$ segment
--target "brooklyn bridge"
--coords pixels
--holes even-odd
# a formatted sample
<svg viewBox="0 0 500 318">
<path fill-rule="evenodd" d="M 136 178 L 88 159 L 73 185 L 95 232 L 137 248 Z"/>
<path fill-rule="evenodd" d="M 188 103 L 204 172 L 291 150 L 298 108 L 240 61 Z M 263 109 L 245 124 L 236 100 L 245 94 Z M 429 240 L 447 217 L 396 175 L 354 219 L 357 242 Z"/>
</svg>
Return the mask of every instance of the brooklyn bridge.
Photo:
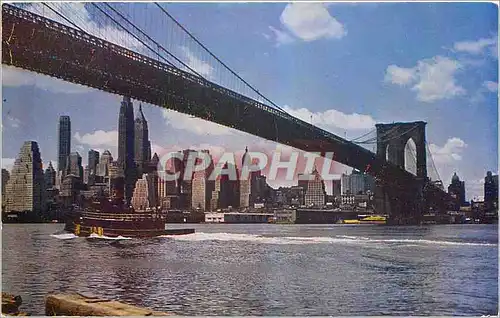
<svg viewBox="0 0 500 318">
<path fill-rule="evenodd" d="M 145 9 L 160 12 L 168 22 L 161 39 L 148 33 L 147 29 L 121 7 L 111 3 L 87 3 L 93 10 L 93 25 L 77 11 L 59 10 L 40 2 L 37 10 L 28 10 L 21 4 L 2 4 L 2 63 L 108 92 L 125 96 L 239 130 L 272 141 L 293 147 L 307 152 L 334 153 L 333 160 L 373 175 L 376 181 L 376 210 L 388 214 L 392 224 L 417 224 L 426 213 L 445 213 L 452 199 L 444 190 L 431 156 L 426 138 L 426 123 L 422 121 L 399 123 L 377 124 L 373 131 L 350 141 L 290 115 L 248 83 L 195 37 L 166 10 L 164 4 L 152 3 Z M 206 76 L 168 43 L 181 33 L 184 41 L 196 47 L 216 69 L 215 76 Z M 414 145 L 410 158 L 416 166 L 416 174 L 405 169 L 408 159 L 405 150 L 410 139 Z M 366 145 L 376 145 L 376 153 L 367 149 Z M 153 19 L 147 19 L 149 24 L 160 23 Z M 99 29 L 96 25 L 104 25 L 109 27 Z"/>
</svg>

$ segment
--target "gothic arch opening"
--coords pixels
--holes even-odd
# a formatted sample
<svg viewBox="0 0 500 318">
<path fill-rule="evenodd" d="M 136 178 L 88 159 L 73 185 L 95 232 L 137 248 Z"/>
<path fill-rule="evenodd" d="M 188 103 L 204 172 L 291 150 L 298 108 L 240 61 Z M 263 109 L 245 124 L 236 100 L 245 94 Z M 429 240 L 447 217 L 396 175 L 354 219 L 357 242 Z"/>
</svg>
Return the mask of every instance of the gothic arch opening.
<svg viewBox="0 0 500 318">
<path fill-rule="evenodd" d="M 412 138 L 409 138 L 407 142 L 406 143 L 404 150 L 404 166 L 405 170 L 413 174 L 413 175 L 417 175 L 417 156 L 416 145 Z"/>
<path fill-rule="evenodd" d="M 390 161 L 390 160 L 389 157 L 390 159 L 389 152 L 390 144 L 388 144 L 385 149 L 385 157 L 386 161 Z"/>
</svg>

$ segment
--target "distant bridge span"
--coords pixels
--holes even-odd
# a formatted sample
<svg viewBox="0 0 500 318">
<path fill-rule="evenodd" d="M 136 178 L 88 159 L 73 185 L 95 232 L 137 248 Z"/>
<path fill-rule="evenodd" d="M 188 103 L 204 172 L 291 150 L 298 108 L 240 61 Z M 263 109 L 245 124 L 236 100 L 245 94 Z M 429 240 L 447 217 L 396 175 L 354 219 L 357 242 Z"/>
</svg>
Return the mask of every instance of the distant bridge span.
<svg viewBox="0 0 500 318">
<path fill-rule="evenodd" d="M 281 111 L 263 104 L 197 76 L 70 27 L 7 4 L 2 5 L 2 63 L 62 79 L 66 81 L 125 96 L 204 119 L 260 137 L 309 152 L 319 152 L 323 155 L 328 152 L 333 152 L 335 161 L 372 174 L 381 184 L 403 192 L 414 191 L 415 184 L 422 184 L 422 180 L 366 149 Z"/>
</svg>

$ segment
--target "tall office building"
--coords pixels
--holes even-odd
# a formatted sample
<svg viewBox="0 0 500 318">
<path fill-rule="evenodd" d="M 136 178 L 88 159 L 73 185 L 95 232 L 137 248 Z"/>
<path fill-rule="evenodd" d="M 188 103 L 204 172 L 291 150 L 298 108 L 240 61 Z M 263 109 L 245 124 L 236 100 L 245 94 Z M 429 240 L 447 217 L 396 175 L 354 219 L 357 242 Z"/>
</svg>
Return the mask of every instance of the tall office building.
<svg viewBox="0 0 500 318">
<path fill-rule="evenodd" d="M 455 208 L 457 209 L 465 204 L 465 182 L 460 180 L 457 174 L 455 173 L 453 174 L 451 183 L 448 187 L 448 192 L 455 200 Z"/>
<path fill-rule="evenodd" d="M 137 166 L 137 170 L 138 176 L 148 172 L 150 160 L 151 160 L 151 153 L 149 137 L 148 124 L 143 113 L 141 103 L 139 106 L 139 110 L 135 119 L 135 142 L 134 146 L 135 156 L 135 162 Z"/>
<path fill-rule="evenodd" d="M 68 157 L 71 151 L 71 122 L 69 116 L 60 116 L 59 120 L 58 129 L 58 162 L 57 171 L 61 171 L 65 172 L 67 165 Z"/>
<path fill-rule="evenodd" d="M 92 149 L 90 149 L 88 153 L 88 163 L 89 171 L 90 175 L 96 175 L 97 173 L 97 167 L 99 163 L 100 154 L 99 152 Z"/>
<path fill-rule="evenodd" d="M 82 164 L 82 158 L 78 152 L 73 152 L 69 155 L 69 159 L 68 164 L 66 171 L 66 174 L 71 174 L 79 178 L 80 181 L 83 181 L 84 174 L 84 170 Z"/>
<path fill-rule="evenodd" d="M 241 177 L 239 187 L 240 185 L 240 200 L 239 205 L 241 208 L 250 207 L 252 203 L 251 197 L 252 183 L 252 175 L 253 174 L 249 173 L 248 177 Z M 250 158 L 248 155 L 248 149 L 246 146 L 244 155 L 242 157 L 242 171 L 245 166 L 250 166 L 251 163 Z"/>
<path fill-rule="evenodd" d="M 118 135 L 118 163 L 122 168 L 124 175 L 124 191 L 125 199 L 129 206 L 133 193 L 133 189 L 135 185 L 136 175 L 135 155 L 134 151 L 135 143 L 134 133 L 135 128 L 134 123 L 134 114 L 133 105 L 129 97 L 124 97 L 120 107 Z"/>
<path fill-rule="evenodd" d="M 2 177 L 2 183 L 1 188 L 2 194 L 1 199 L 2 197 L 2 210 L 4 209 L 5 205 L 5 196 L 6 186 L 10 178 L 10 174 L 8 170 L 4 169 L 2 169 L 2 174 L 1 179 Z"/>
<path fill-rule="evenodd" d="M 45 183 L 43 171 L 41 155 L 36 141 L 26 141 L 23 145 L 13 167 L 10 178 L 7 183 L 5 194 L 6 200 L 5 209 L 7 212 L 12 211 L 29 211 L 41 213 L 45 210 L 44 193 L 44 183 Z"/>
<path fill-rule="evenodd" d="M 321 207 L 325 205 L 326 201 L 326 195 L 325 186 L 324 182 L 319 173 L 316 169 L 312 172 L 312 176 L 311 180 L 299 180 L 299 186 L 303 187 L 305 191 L 304 202 L 306 206 L 316 206 Z M 308 179 L 309 176 L 304 176 L 304 179 Z"/>
<path fill-rule="evenodd" d="M 232 181 L 228 174 L 222 174 L 217 177 L 214 183 L 214 187 L 212 191 L 210 208 L 213 211 L 217 209 L 224 209 L 230 207 L 236 208 L 239 207 L 240 201 L 240 183 L 238 179 Z M 233 169 L 237 172 L 237 168 L 231 165 L 226 162 L 223 167 L 223 170 L 230 171 Z"/>
<path fill-rule="evenodd" d="M 202 150 L 201 152 L 208 155 L 210 161 L 209 165 L 206 169 L 199 171 L 194 172 L 193 176 L 191 194 L 192 195 L 191 202 L 191 207 L 194 209 L 199 209 L 205 211 L 210 209 L 211 200 L 212 194 L 215 188 L 215 182 L 212 180 L 208 180 L 213 170 L 213 161 L 211 156 L 208 150 Z M 196 162 L 196 164 L 200 164 L 200 162 Z"/>
<path fill-rule="evenodd" d="M 351 175 L 342 174 L 341 179 L 341 190 L 342 194 L 365 194 L 369 191 L 373 193 L 375 190 L 375 179 L 371 175 L 367 174 L 353 168 Z"/>
<path fill-rule="evenodd" d="M 486 177 L 485 176 L 484 189 L 484 196 L 485 208 L 489 211 L 494 209 L 498 209 L 498 175 L 493 175 L 491 171 L 488 171 Z"/>
<path fill-rule="evenodd" d="M 105 150 L 100 158 L 99 163 L 97 169 L 97 174 L 98 176 L 107 177 L 109 174 L 109 165 L 113 162 L 113 158 L 109 150 Z"/>
<path fill-rule="evenodd" d="M 141 178 L 137 180 L 134 190 L 133 196 L 131 202 L 133 208 L 137 211 L 145 210 L 149 208 L 153 208 L 157 206 L 157 193 L 156 188 L 157 180 L 153 174 L 143 174 Z"/>
<path fill-rule="evenodd" d="M 46 168 L 44 176 L 45 181 L 45 185 L 46 189 L 49 189 L 56 186 L 56 172 L 52 165 L 52 162 L 49 162 L 49 166 Z"/>
<path fill-rule="evenodd" d="M 88 153 L 88 170 L 86 173 L 84 169 L 84 173 L 85 177 L 84 183 L 90 185 L 94 185 L 96 181 L 96 176 L 98 176 L 98 170 L 100 153 L 99 152 L 92 149 L 90 149 Z"/>
</svg>

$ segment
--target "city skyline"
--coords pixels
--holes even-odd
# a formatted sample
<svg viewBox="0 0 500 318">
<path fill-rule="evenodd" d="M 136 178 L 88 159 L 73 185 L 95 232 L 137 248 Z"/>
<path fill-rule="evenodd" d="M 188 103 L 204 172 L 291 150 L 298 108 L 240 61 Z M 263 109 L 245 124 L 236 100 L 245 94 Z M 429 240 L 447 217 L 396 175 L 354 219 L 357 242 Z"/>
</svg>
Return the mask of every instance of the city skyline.
<svg viewBox="0 0 500 318">
<path fill-rule="evenodd" d="M 168 7 L 199 36 L 252 83 L 260 83 L 257 87 L 292 114 L 302 119 L 313 123 L 343 137 L 354 138 L 370 130 L 375 122 L 424 120 L 428 122 L 427 134 L 443 183 L 448 185 L 455 170 L 465 183 L 467 199 L 482 195 L 482 181 L 488 169 L 497 174 L 497 130 L 496 61 L 491 51 L 496 49 L 494 29 L 496 18 L 488 8 L 488 4 L 428 4 L 329 5 L 307 5 L 306 9 L 319 14 L 330 22 L 337 21 L 345 30 L 335 38 L 333 28 L 320 32 L 314 24 L 306 33 L 297 29 L 301 25 L 293 22 L 296 5 L 274 4 L 196 6 L 175 4 Z M 4 66 L 3 87 L 4 94 L 3 113 L 4 142 L 3 149 L 4 166 L 14 159 L 25 139 L 39 142 L 45 169 L 49 161 L 57 162 L 56 123 L 60 115 L 70 115 L 72 122 L 72 151 L 78 151 L 85 161 L 88 149 L 96 149 L 101 153 L 108 148 L 117 159 L 117 114 L 121 97 Z M 245 145 L 256 150 L 287 149 L 282 146 L 221 126 L 143 104 L 144 113 L 149 122 L 152 153 L 168 150 L 205 149 L 243 152 Z M 228 20 L 221 25 L 229 24 L 248 10 L 242 24 L 258 12 L 257 8 L 264 8 L 263 19 L 255 27 L 260 33 L 256 34 L 239 27 L 220 41 L 212 40 L 221 30 L 204 31 L 198 21 L 201 10 L 214 10 L 214 6 Z M 398 43 L 397 47 L 377 45 L 368 35 L 370 28 L 358 29 L 353 18 L 354 13 L 374 15 L 371 23 L 387 31 L 391 21 L 385 26 L 380 23 L 397 7 L 400 15 L 409 19 L 403 31 L 376 36 L 383 43 Z M 256 46 L 255 66 L 249 68 L 241 48 L 234 54 L 228 51 L 228 47 L 233 48 L 238 34 Z M 413 9 L 422 12 L 433 11 L 436 17 L 424 30 L 408 29 L 415 20 L 411 15 Z M 291 70 L 283 67 L 292 63 L 288 56 L 292 53 L 297 62 L 307 62 L 308 69 L 298 67 Z M 470 12 L 467 19 L 477 21 L 453 31 L 464 12 Z M 258 73 L 271 75 L 265 70 L 273 63 L 272 71 L 284 77 L 263 80 Z M 432 30 L 440 32 L 431 41 L 424 40 Z M 438 22 L 437 16 L 450 15 L 457 18 Z M 369 57 L 373 54 L 385 57 L 375 61 Z M 362 52 L 370 43 L 375 51 Z M 318 69 L 320 61 L 326 64 L 325 71 Z M 443 76 L 428 77 L 435 70 Z M 321 48 L 320 52 L 312 53 L 313 48 Z M 338 172 L 346 170 L 341 165 Z M 193 17 L 187 14 L 191 8 Z M 401 35 L 406 31 L 408 39 Z"/>
</svg>

